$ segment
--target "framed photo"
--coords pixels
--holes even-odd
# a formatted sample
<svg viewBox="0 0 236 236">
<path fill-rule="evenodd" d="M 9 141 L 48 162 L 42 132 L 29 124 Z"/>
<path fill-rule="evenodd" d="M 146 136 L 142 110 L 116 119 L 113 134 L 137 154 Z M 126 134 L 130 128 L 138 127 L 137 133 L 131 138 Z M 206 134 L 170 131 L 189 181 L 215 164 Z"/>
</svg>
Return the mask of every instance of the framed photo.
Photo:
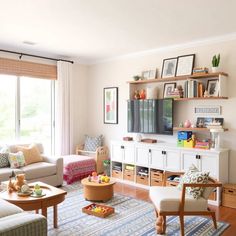
<svg viewBox="0 0 236 236">
<path fill-rule="evenodd" d="M 217 97 L 219 94 L 219 83 L 218 79 L 214 79 L 212 80 L 208 80 L 207 85 L 207 91 L 209 95 L 209 96 L 213 96 Z"/>
<path fill-rule="evenodd" d="M 147 71 L 143 71 L 142 74 L 142 79 L 146 80 L 149 79 L 150 75 L 150 71 L 149 70 Z"/>
<path fill-rule="evenodd" d="M 118 87 L 107 87 L 109 88 L 104 88 L 104 124 L 118 124 Z"/>
<path fill-rule="evenodd" d="M 167 98 L 170 97 L 171 92 L 173 92 L 176 87 L 176 83 L 165 83 L 164 86 L 163 94 L 163 98 Z"/>
<path fill-rule="evenodd" d="M 163 60 L 162 71 L 161 78 L 163 78 L 174 77 L 176 72 L 177 62 L 177 58 L 168 58 L 170 59 L 165 59 Z"/>
<path fill-rule="evenodd" d="M 187 55 L 179 56 L 178 59 L 176 74 L 176 76 L 180 76 L 191 75 L 193 70 L 195 57 L 195 54 L 189 54 L 191 55 Z"/>
<path fill-rule="evenodd" d="M 204 128 L 211 124 L 214 121 L 219 122 L 221 126 L 222 124 L 223 126 L 224 118 L 220 118 L 204 117 L 199 117 L 197 118 L 197 122 L 196 126 L 200 128 Z"/>
<path fill-rule="evenodd" d="M 157 69 L 153 69 L 155 70 L 150 70 L 149 73 L 149 78 L 147 79 L 156 79 L 157 77 Z"/>
<path fill-rule="evenodd" d="M 220 105 L 199 105 L 194 108 L 194 113 L 198 115 L 209 116 L 214 116 L 221 115 L 221 110 L 222 110 Z"/>
</svg>

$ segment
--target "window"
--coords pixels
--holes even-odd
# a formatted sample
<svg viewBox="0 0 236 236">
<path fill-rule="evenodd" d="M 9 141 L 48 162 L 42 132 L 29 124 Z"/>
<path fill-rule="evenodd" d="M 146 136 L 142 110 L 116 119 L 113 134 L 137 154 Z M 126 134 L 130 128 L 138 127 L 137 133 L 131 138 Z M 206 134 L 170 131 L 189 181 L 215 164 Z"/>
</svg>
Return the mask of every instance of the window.
<svg viewBox="0 0 236 236">
<path fill-rule="evenodd" d="M 40 142 L 44 144 L 45 152 L 52 153 L 54 149 L 54 125 L 54 81 L 50 80 L 30 78 L 28 77 L 19 77 L 0 75 L 0 81 L 2 85 L 0 89 L 0 97 L 2 102 L 0 104 L 0 110 L 2 114 L 0 120 L 0 138 L 1 142 L 8 142 L 16 139 L 23 143 Z M 7 93 L 5 90 L 6 86 Z"/>
</svg>

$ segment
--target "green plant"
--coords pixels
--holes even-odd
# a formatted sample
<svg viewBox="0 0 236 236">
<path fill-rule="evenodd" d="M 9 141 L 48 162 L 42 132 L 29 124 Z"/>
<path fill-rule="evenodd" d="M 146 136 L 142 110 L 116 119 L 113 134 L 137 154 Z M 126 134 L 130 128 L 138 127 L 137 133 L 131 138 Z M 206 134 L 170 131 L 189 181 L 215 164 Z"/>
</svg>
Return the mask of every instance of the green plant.
<svg viewBox="0 0 236 236">
<path fill-rule="evenodd" d="M 136 75 L 132 77 L 135 79 L 133 80 L 137 81 L 142 78 L 140 77 L 142 76 Z"/>
<path fill-rule="evenodd" d="M 212 59 L 212 66 L 214 67 L 218 67 L 220 62 L 220 54 L 217 55 L 219 56 L 214 55 Z"/>
</svg>

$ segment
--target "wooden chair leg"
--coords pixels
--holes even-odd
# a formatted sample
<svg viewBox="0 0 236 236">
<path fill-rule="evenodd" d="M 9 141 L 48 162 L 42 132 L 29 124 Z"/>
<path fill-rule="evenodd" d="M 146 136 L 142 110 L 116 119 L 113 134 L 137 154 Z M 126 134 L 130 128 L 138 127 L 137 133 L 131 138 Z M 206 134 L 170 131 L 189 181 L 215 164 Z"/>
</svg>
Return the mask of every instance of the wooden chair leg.
<svg viewBox="0 0 236 236">
<path fill-rule="evenodd" d="M 156 228 L 157 234 L 163 234 L 163 224 L 164 226 L 163 220 L 164 222 L 163 216 L 158 215 L 156 222 Z"/>
<path fill-rule="evenodd" d="M 181 236 L 184 236 L 184 215 L 180 215 L 179 217 L 180 221 L 180 228 Z"/>
<path fill-rule="evenodd" d="M 165 234 L 166 230 L 166 216 L 164 214 L 163 219 L 163 234 Z"/>
<path fill-rule="evenodd" d="M 215 212 L 211 212 L 211 216 L 213 221 L 214 227 L 216 230 L 217 228 L 217 224 L 216 219 Z"/>
</svg>

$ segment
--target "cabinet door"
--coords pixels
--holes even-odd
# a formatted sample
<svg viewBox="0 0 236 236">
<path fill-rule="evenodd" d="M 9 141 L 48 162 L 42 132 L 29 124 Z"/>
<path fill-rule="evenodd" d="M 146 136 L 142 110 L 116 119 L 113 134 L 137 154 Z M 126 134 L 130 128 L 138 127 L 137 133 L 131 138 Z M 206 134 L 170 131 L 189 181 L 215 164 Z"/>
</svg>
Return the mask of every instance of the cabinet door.
<svg viewBox="0 0 236 236">
<path fill-rule="evenodd" d="M 160 169 L 164 169 L 164 155 L 162 154 L 162 150 L 160 149 L 149 149 L 151 150 L 150 163 L 150 167 Z"/>
<path fill-rule="evenodd" d="M 150 152 L 149 154 L 149 149 L 144 147 L 137 147 L 136 150 L 136 157 L 135 164 L 140 166 L 144 166 L 148 167 L 149 163 L 149 158 Z"/>
<path fill-rule="evenodd" d="M 134 164 L 134 147 L 132 146 L 124 146 L 124 157 L 123 162 L 127 163 L 128 164 Z"/>
<path fill-rule="evenodd" d="M 125 149 L 121 148 L 124 146 L 117 144 L 112 144 L 112 154 L 111 158 L 113 162 L 114 161 L 122 162 L 123 160 L 124 151 L 123 150 Z"/>
<path fill-rule="evenodd" d="M 195 165 L 198 169 L 200 169 L 200 165 L 197 153 L 191 152 L 187 152 L 183 151 L 182 153 L 181 151 L 181 168 L 183 171 L 187 171 L 191 165 Z"/>
<path fill-rule="evenodd" d="M 164 150 L 165 162 L 165 169 L 172 171 L 179 171 L 181 170 L 180 165 L 180 151 L 176 150 L 172 149 L 174 150 L 169 149 L 165 151 Z"/>
<path fill-rule="evenodd" d="M 218 179 L 219 177 L 219 157 L 216 153 L 216 155 L 212 154 L 206 154 L 204 153 L 200 155 L 200 170 L 203 171 L 208 171 L 210 172 L 210 176 Z"/>
</svg>

